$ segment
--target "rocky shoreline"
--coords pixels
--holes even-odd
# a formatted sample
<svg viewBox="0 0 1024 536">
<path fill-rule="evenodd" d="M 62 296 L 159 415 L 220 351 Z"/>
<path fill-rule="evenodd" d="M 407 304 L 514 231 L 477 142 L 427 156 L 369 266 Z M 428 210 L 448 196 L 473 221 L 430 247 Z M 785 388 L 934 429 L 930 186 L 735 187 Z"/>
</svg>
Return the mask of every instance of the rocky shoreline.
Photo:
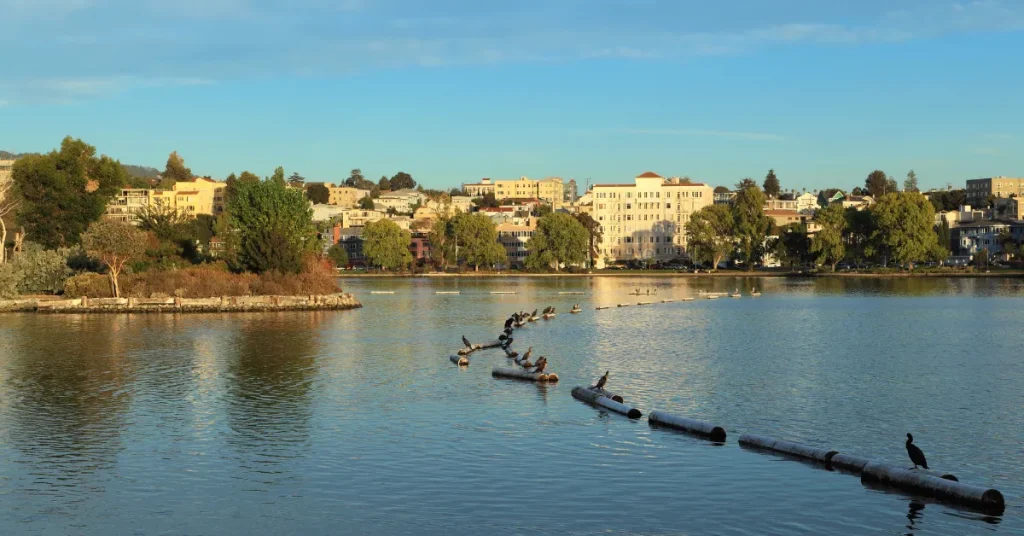
<svg viewBox="0 0 1024 536">
<path fill-rule="evenodd" d="M 299 311 L 344 310 L 363 307 L 353 295 L 346 293 L 337 294 L 297 296 L 229 296 L 209 298 L 83 298 L 56 300 L 38 299 L 0 300 L 0 312 L 29 312 L 49 314 L 130 313 L 191 313 Z"/>
</svg>

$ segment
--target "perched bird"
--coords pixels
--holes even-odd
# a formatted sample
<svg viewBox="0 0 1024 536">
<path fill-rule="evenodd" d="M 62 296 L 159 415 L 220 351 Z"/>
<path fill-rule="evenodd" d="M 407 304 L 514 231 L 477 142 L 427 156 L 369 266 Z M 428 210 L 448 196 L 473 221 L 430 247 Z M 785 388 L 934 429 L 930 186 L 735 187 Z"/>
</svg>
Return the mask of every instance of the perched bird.
<svg viewBox="0 0 1024 536">
<path fill-rule="evenodd" d="M 463 335 L 462 337 L 462 341 L 466 347 L 472 347 L 472 345 L 467 338 Z"/>
<path fill-rule="evenodd" d="M 603 389 L 606 384 L 608 379 L 609 371 L 605 371 L 607 372 L 599 379 L 594 387 L 596 389 Z"/>
<path fill-rule="evenodd" d="M 510 330 L 512 325 L 515 320 L 514 316 L 512 317 L 511 317 L 505 322 L 504 327 L 506 331 Z"/>
<path fill-rule="evenodd" d="M 919 466 L 928 469 L 928 465 L 925 456 L 920 448 L 913 444 L 913 437 L 909 432 L 907 435 L 906 447 L 909 456 L 914 465 L 914 470 Z"/>
<path fill-rule="evenodd" d="M 534 367 L 534 364 L 524 358 L 517 363 L 525 369 L 529 369 Z"/>
<path fill-rule="evenodd" d="M 547 361 L 545 357 L 540 357 L 535 365 L 534 373 L 540 373 L 544 371 L 546 367 Z"/>
<path fill-rule="evenodd" d="M 502 349 L 508 349 L 511 345 L 513 341 L 513 337 L 509 337 L 503 342 L 502 346 L 501 344 Z"/>
<path fill-rule="evenodd" d="M 531 314 L 530 316 L 532 317 L 536 317 L 538 311 L 536 308 Z"/>
<path fill-rule="evenodd" d="M 501 341 L 503 341 L 507 339 L 507 335 L 503 333 L 498 336 L 498 340 Z"/>
<path fill-rule="evenodd" d="M 529 359 L 532 354 L 532 347 L 529 347 L 527 351 L 523 354 L 523 358 L 524 360 Z"/>
</svg>

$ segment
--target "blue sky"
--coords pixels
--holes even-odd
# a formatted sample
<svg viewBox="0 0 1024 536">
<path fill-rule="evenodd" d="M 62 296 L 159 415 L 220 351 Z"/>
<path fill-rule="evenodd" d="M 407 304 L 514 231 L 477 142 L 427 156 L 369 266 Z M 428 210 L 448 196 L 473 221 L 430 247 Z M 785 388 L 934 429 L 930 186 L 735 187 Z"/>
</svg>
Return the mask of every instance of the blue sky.
<svg viewBox="0 0 1024 536">
<path fill-rule="evenodd" d="M 50 150 L 65 134 L 80 137 L 123 162 L 162 167 L 170 150 L 178 150 L 195 172 L 221 177 L 245 169 L 267 176 L 277 164 L 313 180 L 340 181 L 356 166 L 370 179 L 404 170 L 429 187 L 447 187 L 485 177 L 552 176 L 618 183 L 646 170 L 727 185 L 749 175 L 759 180 L 774 167 L 785 188 L 853 187 L 877 167 L 900 179 L 913 167 L 923 187 L 962 186 L 965 179 L 993 175 L 1024 176 L 1024 0 L 717 0 L 520 0 L 515 2 L 459 0 L 0 0 L 5 24 L 0 39 L 0 149 L 22 152 Z"/>
</svg>

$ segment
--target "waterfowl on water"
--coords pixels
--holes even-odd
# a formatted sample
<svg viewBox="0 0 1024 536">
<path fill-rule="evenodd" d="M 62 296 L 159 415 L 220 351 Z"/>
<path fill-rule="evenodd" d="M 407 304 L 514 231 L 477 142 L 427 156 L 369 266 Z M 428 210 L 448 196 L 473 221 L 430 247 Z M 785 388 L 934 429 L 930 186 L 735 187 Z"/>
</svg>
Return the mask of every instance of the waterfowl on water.
<svg viewBox="0 0 1024 536">
<path fill-rule="evenodd" d="M 594 387 L 596 389 L 603 389 L 607 382 L 609 373 L 611 371 L 606 371 L 606 372 L 598 381 Z"/>
<path fill-rule="evenodd" d="M 909 432 L 907 435 L 906 447 L 909 456 L 914 465 L 914 470 L 919 466 L 928 469 L 928 465 L 925 456 L 920 448 L 913 444 L 913 437 Z"/>
<path fill-rule="evenodd" d="M 507 331 L 511 329 L 513 322 L 514 324 L 515 318 L 511 317 L 505 322 L 504 327 L 506 331 Z"/>
<path fill-rule="evenodd" d="M 545 357 L 541 356 L 535 365 L 534 373 L 540 373 L 544 371 L 546 367 L 547 361 Z"/>
</svg>

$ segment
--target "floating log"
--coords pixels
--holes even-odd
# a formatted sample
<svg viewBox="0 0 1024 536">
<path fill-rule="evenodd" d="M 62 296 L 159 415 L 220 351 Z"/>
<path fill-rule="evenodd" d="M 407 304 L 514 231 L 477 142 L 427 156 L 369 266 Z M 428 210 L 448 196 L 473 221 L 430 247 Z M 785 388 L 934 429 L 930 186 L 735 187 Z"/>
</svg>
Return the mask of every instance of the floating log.
<svg viewBox="0 0 1024 536">
<path fill-rule="evenodd" d="M 450 355 L 450 360 L 455 364 L 462 366 L 469 366 L 469 361 L 468 357 L 457 355 Z"/>
<path fill-rule="evenodd" d="M 640 418 L 642 415 L 641 411 L 637 409 L 613 400 L 600 391 L 590 389 L 589 387 L 575 386 L 571 392 L 573 397 L 579 400 L 595 405 L 603 407 L 610 410 L 627 416 L 630 418 Z"/>
<path fill-rule="evenodd" d="M 707 422 L 674 415 L 659 411 L 654 411 L 649 414 L 649 422 L 666 426 L 709 438 L 711 440 L 717 442 L 725 442 L 727 434 L 724 428 Z"/>
<path fill-rule="evenodd" d="M 901 468 L 878 462 L 871 462 L 864 466 L 861 474 L 862 482 L 871 483 L 880 483 L 963 505 L 974 507 L 995 514 L 1002 514 L 1005 508 L 1004 496 L 997 490 L 965 484 L 915 470 Z"/>
<path fill-rule="evenodd" d="M 374 294 L 393 294 L 396 292 L 392 291 L 372 291 L 369 293 Z"/>
<path fill-rule="evenodd" d="M 502 346 L 502 341 L 498 340 L 495 340 L 490 342 L 481 344 L 474 344 L 468 347 L 464 347 L 458 351 L 458 355 L 468 355 L 478 350 L 498 347 Z"/>
<path fill-rule="evenodd" d="M 645 305 L 649 305 L 652 303 L 650 302 L 638 302 L 637 306 L 638 305 L 641 306 Z"/>
<path fill-rule="evenodd" d="M 621 303 L 623 304 L 618 304 L 617 308 L 618 307 L 628 307 L 631 305 L 627 303 Z"/>
<path fill-rule="evenodd" d="M 532 316 L 527 319 L 529 323 L 530 322 L 535 322 L 539 320 L 539 318 L 535 316 Z"/>
<path fill-rule="evenodd" d="M 456 295 L 460 294 L 460 291 L 435 291 L 435 294 L 442 295 Z"/>
<path fill-rule="evenodd" d="M 557 315 L 554 313 L 547 313 L 542 315 L 545 320 L 548 320 L 555 317 Z"/>
<path fill-rule="evenodd" d="M 580 291 L 576 291 L 566 292 L 561 291 L 557 294 L 564 295 L 581 295 L 585 293 Z"/>
<path fill-rule="evenodd" d="M 838 453 L 832 457 L 830 462 L 833 468 L 837 468 L 846 471 L 851 472 L 858 475 L 862 473 L 864 467 L 872 461 L 863 457 L 842 453 Z"/>
<path fill-rule="evenodd" d="M 706 299 L 711 300 L 718 299 L 719 296 L 710 294 L 706 296 Z"/>
<path fill-rule="evenodd" d="M 686 297 L 688 298 L 684 298 L 680 301 L 688 302 L 693 301 L 695 301 L 695 298 L 691 297 Z"/>
<path fill-rule="evenodd" d="M 496 367 L 492 369 L 492 376 L 510 378 L 538 382 L 557 382 L 559 379 L 557 374 L 553 373 L 538 373 L 524 371 L 526 370 Z"/>
<path fill-rule="evenodd" d="M 827 450 L 765 436 L 745 434 L 740 437 L 739 444 L 742 446 L 773 451 L 808 460 L 829 464 L 831 460 L 838 452 L 833 450 Z"/>
<path fill-rule="evenodd" d="M 582 312 L 582 309 L 571 309 L 570 312 L 572 314 L 577 314 Z"/>
<path fill-rule="evenodd" d="M 675 300 L 669 299 L 665 299 L 661 300 L 661 303 L 671 303 Z"/>
<path fill-rule="evenodd" d="M 597 309 L 595 310 L 603 310 L 608 309 L 611 307 L 609 306 L 600 306 L 595 308 Z"/>
</svg>

